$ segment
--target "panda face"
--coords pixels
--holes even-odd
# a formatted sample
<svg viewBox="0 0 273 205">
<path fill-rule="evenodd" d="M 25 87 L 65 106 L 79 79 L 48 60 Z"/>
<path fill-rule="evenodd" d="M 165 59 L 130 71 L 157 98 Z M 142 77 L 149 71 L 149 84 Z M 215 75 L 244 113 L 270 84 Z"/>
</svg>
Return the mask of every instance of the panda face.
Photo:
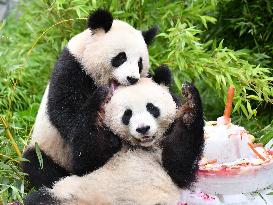
<svg viewBox="0 0 273 205">
<path fill-rule="evenodd" d="M 132 85 L 136 83 L 139 79 L 143 69 L 143 62 L 141 54 L 135 55 L 137 54 L 130 54 L 133 52 L 129 52 L 121 51 L 123 52 L 119 52 L 116 56 L 111 59 L 111 64 L 113 68 L 113 77 L 112 79 L 116 81 L 118 84 L 127 85 Z"/>
<path fill-rule="evenodd" d="M 94 79 L 96 84 L 105 86 L 113 83 L 117 85 L 130 85 L 134 84 L 142 77 L 147 76 L 149 65 L 149 60 L 147 46 L 143 37 L 142 33 L 123 21 L 114 20 L 110 29 L 107 33 L 102 29 L 92 30 L 88 29 L 72 38 L 69 42 L 67 46 L 69 50 L 83 66 L 86 73 Z"/>
<path fill-rule="evenodd" d="M 160 109 L 156 106 L 149 102 L 146 105 L 142 104 L 142 107 L 138 109 L 139 110 L 134 112 L 134 111 L 129 108 L 124 111 L 121 121 L 122 121 L 123 125 L 127 126 L 127 128 L 129 132 L 131 137 L 134 137 L 131 140 L 138 142 L 140 145 L 145 146 L 151 146 L 154 142 L 156 135 L 157 130 L 158 132 L 158 121 L 157 121 L 160 116 Z M 153 110 L 151 110 L 151 105 L 152 107 Z M 128 104 L 127 107 L 129 107 Z"/>
<path fill-rule="evenodd" d="M 126 141 L 133 145 L 138 145 L 148 147 L 161 140 L 164 134 L 174 120 L 176 113 L 176 105 L 167 87 L 159 85 L 148 78 L 141 78 L 139 82 L 134 85 L 128 87 L 120 86 L 115 90 L 111 99 L 105 106 L 105 124 L 116 134 L 121 137 L 121 139 Z"/>
</svg>

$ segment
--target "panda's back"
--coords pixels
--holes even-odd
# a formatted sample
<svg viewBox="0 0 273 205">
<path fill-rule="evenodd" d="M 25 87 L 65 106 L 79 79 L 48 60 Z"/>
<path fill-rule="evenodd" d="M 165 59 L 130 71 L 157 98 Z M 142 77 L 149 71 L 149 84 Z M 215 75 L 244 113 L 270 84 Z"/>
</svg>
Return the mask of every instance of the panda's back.
<svg viewBox="0 0 273 205">
<path fill-rule="evenodd" d="M 109 169 L 109 173 L 113 172 L 115 175 L 113 179 L 113 185 L 112 189 L 117 189 L 116 193 L 113 196 L 117 202 L 117 204 L 126 201 L 138 204 L 177 204 L 179 197 L 179 191 L 175 184 L 172 181 L 169 175 L 165 171 L 160 162 L 155 154 L 147 151 L 138 149 L 138 150 L 131 151 L 129 150 L 120 152 L 113 160 L 113 165 L 111 162 L 104 168 Z"/>
<path fill-rule="evenodd" d="M 54 193 L 58 195 L 59 198 L 63 191 L 66 186 L 73 187 L 71 191 L 73 194 L 72 198 L 77 199 L 81 199 L 81 201 L 89 201 L 91 205 L 93 200 L 104 200 L 105 203 L 121 205 L 138 204 L 144 205 L 159 204 L 176 204 L 179 200 L 179 190 L 156 158 L 156 156 L 144 150 L 136 149 L 138 150 L 122 150 L 118 153 L 103 167 L 81 178 L 79 177 L 71 178 L 68 180 L 64 179 L 63 182 L 57 184 L 54 188 Z M 70 193 L 66 193 L 67 194 L 60 197 L 62 198 L 72 197 Z M 77 192 L 76 190 L 82 190 Z"/>
<path fill-rule="evenodd" d="M 172 190 L 176 190 L 176 186 L 173 183 L 170 177 L 166 172 L 162 166 L 156 154 L 145 150 L 138 149 L 136 150 L 123 150 L 114 156 L 114 158 L 108 163 L 106 165 L 104 169 L 108 171 L 107 172 L 115 174 L 115 178 L 113 179 L 117 184 L 121 184 L 130 190 L 134 189 L 138 189 L 142 192 L 145 190 L 144 187 L 151 189 L 151 186 L 164 189 L 167 191 Z"/>
</svg>

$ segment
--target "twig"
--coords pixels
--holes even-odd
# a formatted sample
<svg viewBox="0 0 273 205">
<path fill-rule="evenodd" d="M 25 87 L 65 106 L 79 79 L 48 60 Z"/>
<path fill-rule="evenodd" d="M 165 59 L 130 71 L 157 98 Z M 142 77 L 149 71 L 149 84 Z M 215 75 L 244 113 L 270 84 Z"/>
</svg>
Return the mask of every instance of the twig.
<svg viewBox="0 0 273 205">
<path fill-rule="evenodd" d="M 17 154 L 19 159 L 23 158 L 22 157 L 21 151 L 20 150 L 10 131 L 9 128 L 9 127 L 5 120 L 1 115 L 0 118 L 0 119 L 3 125 L 5 130 L 6 130 L 7 135 L 14 149 Z"/>
</svg>

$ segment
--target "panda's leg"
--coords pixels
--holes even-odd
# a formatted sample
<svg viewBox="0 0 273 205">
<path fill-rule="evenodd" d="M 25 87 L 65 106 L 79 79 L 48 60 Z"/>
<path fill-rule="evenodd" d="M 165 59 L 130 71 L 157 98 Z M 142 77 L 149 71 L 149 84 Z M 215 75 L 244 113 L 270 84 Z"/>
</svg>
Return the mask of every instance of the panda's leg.
<svg viewBox="0 0 273 205">
<path fill-rule="evenodd" d="M 52 183 L 59 180 L 59 179 L 69 175 L 67 171 L 62 167 L 56 163 L 48 156 L 41 150 L 40 149 L 41 153 L 43 162 L 43 166 L 41 169 L 39 162 L 36 152 L 34 147 L 30 148 L 29 148 L 24 152 L 23 157 L 28 160 L 21 163 L 21 166 L 24 172 L 28 174 L 27 178 L 28 178 L 31 183 L 35 188 L 39 188 L 43 186 L 50 187 L 54 184 Z"/>
<path fill-rule="evenodd" d="M 168 135 L 165 139 L 163 143 L 162 161 L 163 165 L 172 179 L 179 187 L 184 188 L 189 188 L 196 178 L 196 174 L 198 167 L 198 162 L 200 159 L 202 154 L 204 143 L 204 133 L 203 129 L 204 125 L 202 105 L 201 99 L 197 89 L 191 84 L 184 84 L 182 89 L 182 93 L 186 99 L 186 103 L 181 106 L 179 116 L 177 120 L 174 123 Z"/>
<path fill-rule="evenodd" d="M 29 194 L 24 201 L 24 205 L 61 205 L 61 202 L 59 200 L 52 196 L 52 195 L 49 191 L 49 189 L 43 188 L 41 188 L 36 192 Z"/>
</svg>

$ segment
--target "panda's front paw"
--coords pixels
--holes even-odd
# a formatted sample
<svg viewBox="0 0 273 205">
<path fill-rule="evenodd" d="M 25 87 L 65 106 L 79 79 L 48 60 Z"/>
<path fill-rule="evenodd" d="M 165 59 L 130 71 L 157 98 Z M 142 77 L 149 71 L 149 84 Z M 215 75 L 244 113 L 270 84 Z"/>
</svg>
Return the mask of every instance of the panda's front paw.
<svg viewBox="0 0 273 205">
<path fill-rule="evenodd" d="M 190 108 L 194 108 L 195 107 L 198 100 L 200 98 L 198 90 L 197 90 L 193 84 L 186 82 L 187 83 L 182 84 L 182 95 L 186 98 L 186 102 Z"/>
<path fill-rule="evenodd" d="M 103 126 L 104 116 L 105 115 L 104 106 L 110 99 L 112 95 L 111 89 L 110 88 L 105 86 L 101 86 L 96 89 L 92 97 L 94 104 L 92 105 L 91 103 L 92 108 L 97 110 L 98 114 L 97 121 L 97 125 L 101 126 L 99 127 Z"/>
<path fill-rule="evenodd" d="M 181 106 L 179 114 L 183 121 L 186 125 L 191 125 L 196 121 L 194 120 L 199 119 L 203 118 L 202 107 L 201 99 L 198 91 L 194 85 L 190 83 L 187 82 L 182 85 L 182 95 L 186 98 L 186 102 Z"/>
<path fill-rule="evenodd" d="M 92 99 L 94 103 L 95 104 L 91 105 L 97 108 L 99 108 L 107 102 L 111 97 L 112 96 L 110 88 L 106 86 L 102 86 L 100 87 L 99 87 L 95 90 L 93 94 Z"/>
</svg>

